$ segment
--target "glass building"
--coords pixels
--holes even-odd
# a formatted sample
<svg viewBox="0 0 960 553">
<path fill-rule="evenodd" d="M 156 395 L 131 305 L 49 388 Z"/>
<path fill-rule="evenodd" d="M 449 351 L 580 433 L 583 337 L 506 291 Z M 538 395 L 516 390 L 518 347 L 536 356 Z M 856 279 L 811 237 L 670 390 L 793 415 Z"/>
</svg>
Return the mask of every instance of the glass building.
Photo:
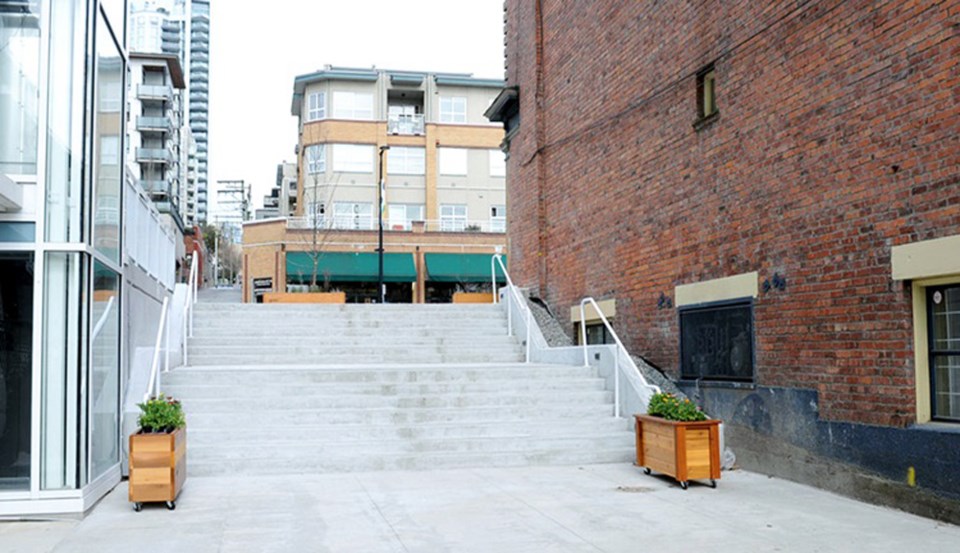
<svg viewBox="0 0 960 553">
<path fill-rule="evenodd" d="M 124 45 L 126 4 L 123 0 L 0 0 L 0 325 L 0 515 L 83 512 L 120 481 L 123 456 L 121 430 L 124 393 L 133 352 L 149 343 L 148 335 L 156 331 L 160 302 L 173 286 L 173 238 L 162 228 L 125 171 L 125 139 L 127 56 Z M 143 252 L 157 249 L 155 261 Z"/>
</svg>

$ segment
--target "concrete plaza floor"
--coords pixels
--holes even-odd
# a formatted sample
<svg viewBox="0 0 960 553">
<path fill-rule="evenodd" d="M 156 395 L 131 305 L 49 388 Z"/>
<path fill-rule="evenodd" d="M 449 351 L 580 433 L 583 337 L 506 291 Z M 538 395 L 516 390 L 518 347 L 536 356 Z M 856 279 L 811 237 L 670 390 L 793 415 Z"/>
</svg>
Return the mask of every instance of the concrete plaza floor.
<svg viewBox="0 0 960 553">
<path fill-rule="evenodd" d="M 686 492 L 667 479 L 648 475 L 628 464 L 573 466 L 260 477 L 210 477 L 189 479 L 174 512 L 156 504 L 136 514 L 126 499 L 126 483 L 117 487 L 82 521 L 0 522 L 1 552 L 199 553 L 208 552 L 538 552 L 777 552 L 850 552 L 955 551 L 960 543 L 960 528 L 889 509 L 861 503 L 806 486 L 743 471 L 725 472 L 717 490 L 694 484 Z"/>
</svg>

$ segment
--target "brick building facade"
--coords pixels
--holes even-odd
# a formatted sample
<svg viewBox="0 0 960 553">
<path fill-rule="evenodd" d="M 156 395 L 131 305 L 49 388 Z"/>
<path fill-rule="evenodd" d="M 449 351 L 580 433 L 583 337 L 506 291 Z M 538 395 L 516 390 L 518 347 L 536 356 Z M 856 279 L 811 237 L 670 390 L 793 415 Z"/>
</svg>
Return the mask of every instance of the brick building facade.
<svg viewBox="0 0 960 553">
<path fill-rule="evenodd" d="M 960 1 L 928 2 L 876 1 L 724 2 L 721 10 L 709 2 L 505 2 L 506 88 L 487 114 L 507 123 L 509 250 L 513 280 L 533 288 L 559 314 L 586 296 L 616 300 L 615 328 L 628 347 L 677 380 L 713 414 L 726 419 L 729 439 L 744 466 L 891 503 L 925 514 L 957 519 L 960 494 L 960 421 L 942 402 L 958 402 L 960 357 L 937 357 L 927 333 L 929 313 L 952 315 L 927 298 L 952 297 L 960 280 Z M 749 309 L 750 378 L 690 379 L 681 348 L 681 321 L 686 311 L 732 299 Z M 932 359 L 947 372 L 929 372 Z"/>
</svg>

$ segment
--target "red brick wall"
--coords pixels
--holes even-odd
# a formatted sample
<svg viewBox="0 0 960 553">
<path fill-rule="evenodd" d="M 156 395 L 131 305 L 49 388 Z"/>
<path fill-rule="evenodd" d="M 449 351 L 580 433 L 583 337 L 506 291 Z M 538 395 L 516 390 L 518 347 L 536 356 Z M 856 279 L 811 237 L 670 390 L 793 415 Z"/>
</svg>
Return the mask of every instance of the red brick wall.
<svg viewBox="0 0 960 553">
<path fill-rule="evenodd" d="M 818 389 L 822 418 L 886 425 L 904 425 L 915 419 L 910 287 L 890 279 L 890 249 L 894 245 L 960 233 L 960 1 L 728 1 L 721 10 L 713 1 L 565 2 L 554 0 L 506 0 L 507 84 L 521 86 L 521 128 L 509 149 L 508 188 L 511 272 L 520 285 L 536 286 L 560 314 L 585 295 L 617 298 L 617 329 L 630 349 L 676 375 L 678 367 L 677 312 L 655 308 L 660 292 L 672 297 L 674 286 L 756 270 L 764 280 L 777 272 L 787 277 L 787 290 L 761 294 L 755 306 L 757 382 L 762 385 Z M 696 70 L 715 61 L 719 119 L 696 131 Z M 538 60 L 537 5 L 542 5 L 542 59 Z M 538 66 L 542 90 L 538 109 Z"/>
</svg>

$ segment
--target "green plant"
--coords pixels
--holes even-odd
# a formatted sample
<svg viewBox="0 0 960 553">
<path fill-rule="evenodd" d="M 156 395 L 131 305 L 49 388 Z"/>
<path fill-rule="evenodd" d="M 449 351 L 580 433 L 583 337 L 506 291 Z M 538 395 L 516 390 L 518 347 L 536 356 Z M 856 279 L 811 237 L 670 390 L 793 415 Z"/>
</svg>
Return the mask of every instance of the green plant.
<svg viewBox="0 0 960 553">
<path fill-rule="evenodd" d="M 706 415 L 692 402 L 688 399 L 681 400 L 669 393 L 657 393 L 652 396 L 649 403 L 647 414 L 654 416 L 658 416 L 668 420 L 685 422 L 690 421 L 701 421 L 707 419 Z"/>
<path fill-rule="evenodd" d="M 150 399 L 143 403 L 138 404 L 141 413 L 138 419 L 138 424 L 144 432 L 170 432 L 185 426 L 185 416 L 180 402 L 172 398 L 168 398 L 161 394 L 158 398 Z"/>
</svg>

